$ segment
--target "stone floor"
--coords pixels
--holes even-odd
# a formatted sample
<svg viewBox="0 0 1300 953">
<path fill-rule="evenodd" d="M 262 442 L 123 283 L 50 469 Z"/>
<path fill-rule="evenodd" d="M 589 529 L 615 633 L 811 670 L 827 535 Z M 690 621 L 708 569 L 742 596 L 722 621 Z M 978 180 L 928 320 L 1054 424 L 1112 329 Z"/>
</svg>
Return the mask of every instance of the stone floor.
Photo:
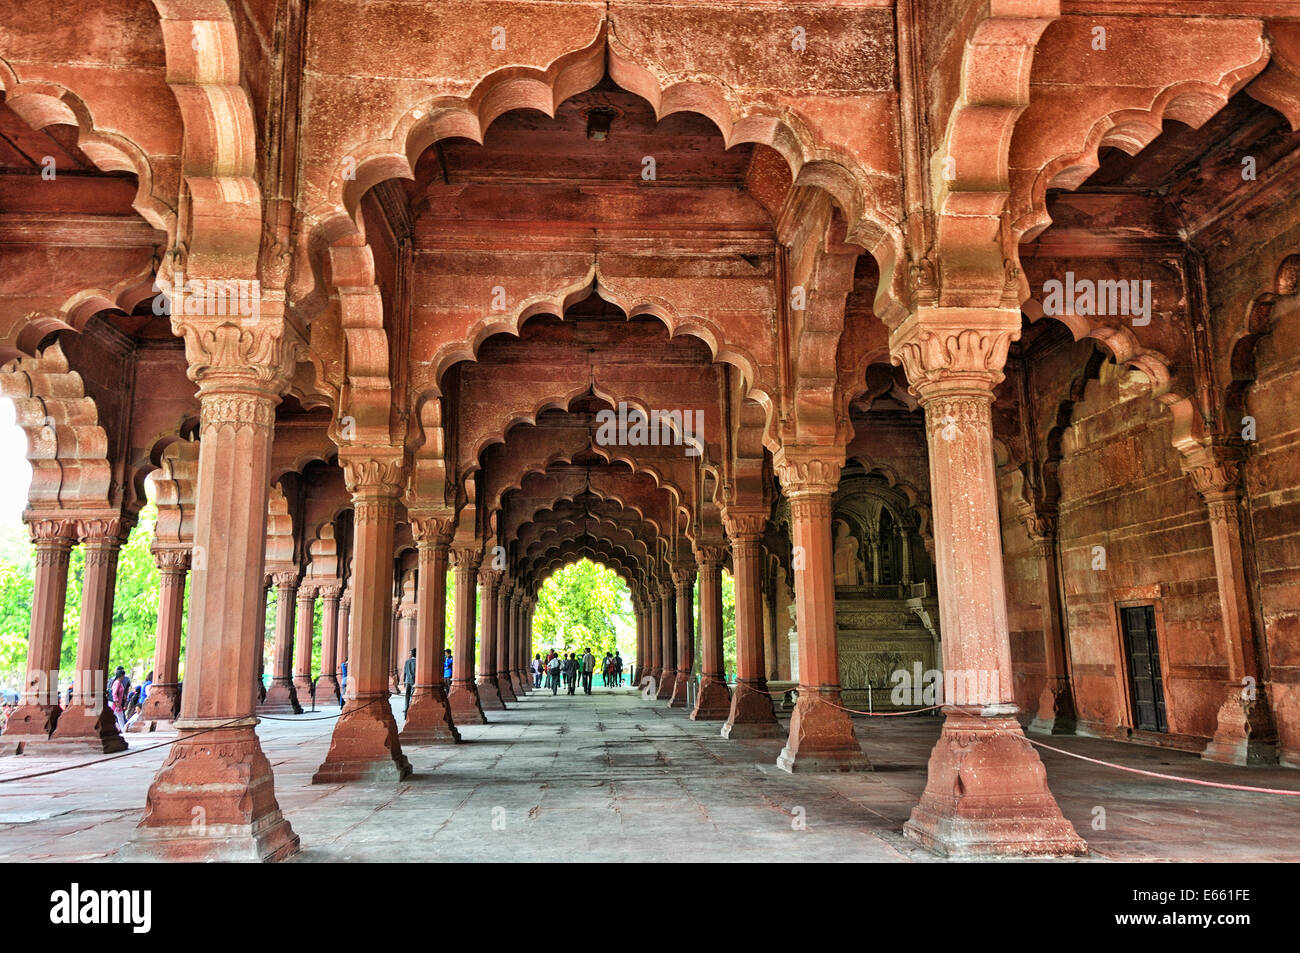
<svg viewBox="0 0 1300 953">
<path fill-rule="evenodd" d="M 857 731 L 877 770 L 860 775 L 790 776 L 773 767 L 782 741 L 725 742 L 716 723 L 699 723 L 633 692 L 596 689 L 593 697 L 534 694 L 483 726 L 463 728 L 464 745 L 407 749 L 415 774 L 402 784 L 312 786 L 309 778 L 326 753 L 333 712 L 264 722 L 259 730 L 274 768 L 278 800 L 304 845 L 295 861 L 626 861 L 930 861 L 936 858 L 901 837 L 901 828 L 924 785 L 926 760 L 939 726 L 931 716 L 857 720 Z M 1300 803 L 1292 798 L 1210 789 L 1134 776 L 1044 751 L 1044 763 L 1063 811 L 1092 846 L 1092 860 L 1300 861 Z M 148 783 L 166 753 L 162 747 L 105 763 L 86 757 L 86 767 L 0 785 L 0 861 L 110 860 L 138 819 Z M 1189 754 L 1091 739 L 1057 738 L 1050 743 L 1069 750 L 1158 772 L 1261 786 L 1300 789 L 1300 773 L 1286 769 L 1240 769 L 1208 764 Z M 0 779 L 68 766 L 73 760 L 20 756 L 0 760 Z M 132 736 L 132 745 L 146 746 L 167 738 Z M 1092 828 L 1103 808 L 1105 829 Z"/>
</svg>

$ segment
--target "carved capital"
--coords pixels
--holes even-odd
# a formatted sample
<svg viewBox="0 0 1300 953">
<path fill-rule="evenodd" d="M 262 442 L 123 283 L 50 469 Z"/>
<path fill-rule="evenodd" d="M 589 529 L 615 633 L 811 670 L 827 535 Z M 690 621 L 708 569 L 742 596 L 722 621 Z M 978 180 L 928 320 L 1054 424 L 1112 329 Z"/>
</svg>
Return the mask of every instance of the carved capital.
<svg viewBox="0 0 1300 953">
<path fill-rule="evenodd" d="M 695 547 L 696 560 L 701 574 L 708 572 L 717 572 L 725 561 L 727 550 L 725 546 L 717 544 L 702 544 Z"/>
<path fill-rule="evenodd" d="M 396 498 L 401 495 L 406 482 L 406 470 L 405 461 L 400 451 L 366 452 L 356 450 L 340 453 L 345 482 L 350 493 Z"/>
<path fill-rule="evenodd" d="M 316 597 L 317 589 L 315 585 L 305 583 L 298 588 L 296 599 L 300 603 L 314 603 Z"/>
<path fill-rule="evenodd" d="M 282 316 L 266 314 L 242 315 L 237 316 L 173 314 L 171 320 L 173 333 L 184 338 L 189 376 L 204 391 L 234 390 L 259 393 L 276 399 L 287 390 L 302 346 L 296 335 L 286 328 Z"/>
<path fill-rule="evenodd" d="M 345 590 L 340 599 L 340 608 L 350 610 L 352 606 L 353 596 L 351 589 Z"/>
<path fill-rule="evenodd" d="M 296 588 L 298 581 L 298 575 L 296 571 L 283 571 L 274 573 L 271 576 L 273 585 L 279 589 L 292 589 Z"/>
<path fill-rule="evenodd" d="M 694 568 L 677 568 L 672 571 L 672 576 L 675 588 L 678 590 L 689 590 L 694 584 L 697 573 Z"/>
<path fill-rule="evenodd" d="M 891 362 L 904 367 L 912 393 L 924 403 L 943 394 L 964 393 L 989 393 L 1004 377 L 1003 370 L 1010 344 L 1020 337 L 1021 321 L 1019 310 L 1005 309 L 919 308 L 890 334 Z"/>
<path fill-rule="evenodd" d="M 76 531 L 78 539 L 88 547 L 107 547 L 115 550 L 124 542 L 131 525 L 130 521 L 115 517 L 80 518 L 76 522 Z"/>
<path fill-rule="evenodd" d="M 767 519 L 767 510 L 751 510 L 729 507 L 724 510 L 722 515 L 723 523 L 727 536 L 734 541 L 741 539 L 758 539 L 763 533 L 766 527 Z"/>
<path fill-rule="evenodd" d="M 449 547 L 449 561 L 454 569 L 461 572 L 472 572 L 476 573 L 483 559 L 482 549 L 477 544 L 460 544 Z"/>
<path fill-rule="evenodd" d="M 773 460 L 775 472 L 788 498 L 807 495 L 824 495 L 828 497 L 836 490 L 846 454 L 843 447 L 815 447 L 783 446 L 777 450 Z"/>
<path fill-rule="evenodd" d="M 40 518 L 24 515 L 30 536 L 37 549 L 69 549 L 78 537 L 76 521 L 64 518 Z"/>
<path fill-rule="evenodd" d="M 431 549 L 438 544 L 447 545 L 455 531 L 455 519 L 451 516 L 416 515 L 412 514 L 410 521 L 411 533 L 420 550 Z"/>
<path fill-rule="evenodd" d="M 340 600 L 342 592 L 342 587 L 338 585 L 326 585 L 318 588 L 318 593 L 323 600 L 328 602 Z"/>
<path fill-rule="evenodd" d="M 500 587 L 503 575 L 502 571 L 489 568 L 480 568 L 478 575 L 479 583 L 488 591 L 495 591 Z"/>
<path fill-rule="evenodd" d="M 191 562 L 191 552 L 186 549 L 159 549 L 152 552 L 156 566 L 162 574 L 180 574 L 189 570 Z"/>
<path fill-rule="evenodd" d="M 1184 468 L 1194 487 L 1208 502 L 1215 498 L 1237 497 L 1240 492 L 1242 471 L 1240 455 L 1225 448 L 1213 448 L 1199 452 L 1184 462 Z"/>
</svg>

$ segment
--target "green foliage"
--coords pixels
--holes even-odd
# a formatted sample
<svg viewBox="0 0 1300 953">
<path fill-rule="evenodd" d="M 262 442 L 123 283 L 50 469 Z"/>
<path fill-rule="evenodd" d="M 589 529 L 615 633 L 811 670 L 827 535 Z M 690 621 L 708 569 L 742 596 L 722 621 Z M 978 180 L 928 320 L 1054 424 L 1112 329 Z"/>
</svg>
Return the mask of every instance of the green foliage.
<svg viewBox="0 0 1300 953">
<path fill-rule="evenodd" d="M 152 669 L 156 634 L 160 576 L 150 551 L 157 512 L 154 503 L 146 504 L 119 554 L 112 622 L 109 671 L 120 665 L 139 678 Z M 24 527 L 12 526 L 0 535 L 0 669 L 7 684 L 17 677 L 20 682 L 26 661 L 27 636 L 30 625 L 35 554 Z M 84 550 L 76 545 L 71 552 L 60 661 L 61 678 L 71 679 L 75 669 L 77 640 L 81 615 L 81 599 L 85 570 Z M 185 604 L 185 621 L 188 617 L 189 593 L 187 588 Z M 182 679 L 185 637 L 182 633 Z"/>
<path fill-rule="evenodd" d="M 580 652 L 589 647 L 597 658 L 602 658 L 606 652 L 619 651 L 625 660 L 635 659 L 635 633 L 629 591 L 620 576 L 613 570 L 583 558 L 555 572 L 540 588 L 535 616 L 532 654 L 545 654 L 551 647 L 563 653 Z"/>
</svg>

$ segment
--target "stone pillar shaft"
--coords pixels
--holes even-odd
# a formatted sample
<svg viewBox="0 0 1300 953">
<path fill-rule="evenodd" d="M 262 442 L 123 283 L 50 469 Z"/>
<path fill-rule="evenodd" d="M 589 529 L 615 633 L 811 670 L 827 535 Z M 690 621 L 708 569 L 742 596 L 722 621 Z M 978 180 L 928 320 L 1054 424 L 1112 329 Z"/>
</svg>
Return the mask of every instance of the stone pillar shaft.
<svg viewBox="0 0 1300 953">
<path fill-rule="evenodd" d="M 666 700 L 671 699 L 677 676 L 675 602 L 673 586 L 662 583 L 659 588 L 661 613 L 659 637 L 661 645 L 662 671 L 655 699 Z"/>
<path fill-rule="evenodd" d="M 104 691 L 113 675 L 108 671 L 113 606 L 118 559 L 124 527 L 118 519 L 81 520 L 79 525 L 85 561 L 76 661 L 75 690 L 72 703 L 60 718 L 50 740 L 61 750 L 68 748 L 106 753 L 124 750 L 127 746 L 119 731 L 115 715 L 104 702 Z"/>
<path fill-rule="evenodd" d="M 721 545 L 701 545 L 696 548 L 699 587 L 701 676 L 695 705 L 690 715 L 692 720 L 725 720 L 730 713 L 731 697 L 726 681 L 724 667 L 723 628 L 721 574 L 725 550 Z"/>
<path fill-rule="evenodd" d="M 62 519 L 29 519 L 28 524 L 36 551 L 25 682 L 21 703 L 11 714 L 5 727 L 0 751 L 7 753 L 21 752 L 29 743 L 47 740 L 55 729 L 62 710 L 59 703 L 58 673 L 60 664 L 70 551 L 75 539 L 75 525 Z"/>
<path fill-rule="evenodd" d="M 798 699 L 791 718 L 788 741 L 776 764 L 787 771 L 823 771 L 868 770 L 870 766 L 858 743 L 849 713 L 842 707 L 838 665 L 838 637 L 835 609 L 831 504 L 843 459 L 843 449 L 782 447 L 774 461 L 780 481 L 789 501 L 792 526 L 793 559 L 799 674 Z"/>
<path fill-rule="evenodd" d="M 263 710 L 301 713 L 302 709 L 294 684 L 292 673 L 294 638 L 294 607 L 297 591 L 297 573 L 292 571 L 274 573 L 273 579 L 276 590 L 275 638 L 273 647 L 272 678 L 263 706 Z"/>
<path fill-rule="evenodd" d="M 296 694 L 302 704 L 313 697 L 314 689 L 312 677 L 312 665 L 315 631 L 314 621 L 316 592 L 313 586 L 301 585 L 298 590 L 296 598 L 297 610 L 293 672 L 293 681 Z"/>
<path fill-rule="evenodd" d="M 454 568 L 455 593 L 454 598 L 453 668 L 452 683 L 448 690 L 448 700 L 456 725 L 486 723 L 479 697 L 475 675 L 476 585 L 481 559 L 481 550 L 473 546 L 460 545 L 450 548 L 450 559 Z"/>
<path fill-rule="evenodd" d="M 911 386 L 924 408 L 929 454 L 935 552 L 945 680 L 961 697 L 945 698 L 945 722 L 929 762 L 927 786 L 904 829 L 905 835 L 940 853 L 962 855 L 1001 854 L 1021 855 L 1070 854 L 1086 852 L 1086 845 L 1062 815 L 1046 783 L 1046 773 L 1036 752 L 1023 737 L 1014 701 L 992 428 L 991 407 L 1011 340 L 1019 335 L 1022 319 L 1017 309 L 924 309 L 909 317 L 891 336 L 892 359 L 905 366 Z"/>
<path fill-rule="evenodd" d="M 179 712 L 179 662 L 184 606 L 184 596 L 190 560 L 190 550 L 159 550 L 153 554 L 160 572 L 159 609 L 156 631 L 156 641 L 154 661 L 154 680 L 137 724 L 141 730 L 152 730 L 156 727 L 169 728 Z"/>
<path fill-rule="evenodd" d="M 513 584 L 509 577 L 504 577 L 497 594 L 496 648 L 494 662 L 497 688 L 503 703 L 518 702 L 511 682 L 510 659 L 512 648 L 510 626 L 510 603 Z"/>
<path fill-rule="evenodd" d="M 340 689 L 338 677 L 338 635 L 339 607 L 342 589 L 336 585 L 322 587 L 319 591 L 322 603 L 321 668 L 315 687 L 317 704 L 334 703 L 340 701 Z"/>
<path fill-rule="evenodd" d="M 416 630 L 416 682 L 406 720 L 400 737 L 404 745 L 458 743 L 461 737 L 451 712 L 443 679 L 443 668 L 446 616 L 446 579 L 449 543 L 453 527 L 452 519 L 416 516 L 412 520 L 412 531 L 417 543 Z"/>
<path fill-rule="evenodd" d="M 393 548 L 399 495 L 404 481 L 404 468 L 399 455 L 378 457 L 360 456 L 343 460 L 346 483 L 352 495 L 354 516 L 354 597 L 348 683 L 342 714 L 336 722 L 327 756 L 311 780 L 315 783 L 335 783 L 360 780 L 402 780 L 410 774 L 410 766 L 401 749 L 388 691 L 391 648 L 388 629 L 394 580 Z"/>
<path fill-rule="evenodd" d="M 782 734 L 767 687 L 764 646 L 763 603 L 760 578 L 761 556 L 761 532 L 766 518 L 760 513 L 743 515 L 728 514 L 726 519 L 731 545 L 736 597 L 737 680 L 728 717 L 720 732 L 724 738 L 778 737 Z"/>
<path fill-rule="evenodd" d="M 294 362 L 294 349 L 286 339 L 280 302 L 272 298 L 262 302 L 261 313 L 253 326 L 223 317 L 173 317 L 173 329 L 185 334 L 191 376 L 199 382 L 200 437 L 193 548 L 194 553 L 184 687 L 177 727 L 179 736 L 148 792 L 145 814 L 123 857 L 198 860 L 246 859 L 277 860 L 296 852 L 299 840 L 279 811 L 271 769 L 255 734 L 258 668 L 265 623 L 264 566 L 275 408 Z M 201 810 L 203 825 L 193 823 Z"/>
</svg>

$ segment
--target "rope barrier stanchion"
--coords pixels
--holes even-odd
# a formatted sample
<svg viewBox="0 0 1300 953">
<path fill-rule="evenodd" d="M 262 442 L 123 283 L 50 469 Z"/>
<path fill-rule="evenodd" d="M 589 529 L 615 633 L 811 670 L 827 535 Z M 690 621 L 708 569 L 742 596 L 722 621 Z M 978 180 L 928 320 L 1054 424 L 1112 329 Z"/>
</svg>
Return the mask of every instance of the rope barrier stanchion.
<svg viewBox="0 0 1300 953">
<path fill-rule="evenodd" d="M 77 769 L 97 766 L 109 762 L 176 744 L 180 737 L 142 748 L 132 748 L 120 753 L 92 761 L 60 767 L 18 776 L 0 778 L 0 784 L 33 779 Z M 331 715 L 320 718 L 303 719 L 298 717 L 289 718 L 263 715 L 254 715 L 259 720 L 285 721 L 299 723 L 319 721 L 333 721 L 342 715 L 342 710 L 336 715 Z M 207 728 L 188 734 L 186 738 L 191 738 L 238 724 L 246 720 L 241 718 L 223 724 Z M 375 700 L 359 707 L 359 711 L 392 697 L 396 697 L 401 694 L 389 692 L 384 698 Z"/>
</svg>

